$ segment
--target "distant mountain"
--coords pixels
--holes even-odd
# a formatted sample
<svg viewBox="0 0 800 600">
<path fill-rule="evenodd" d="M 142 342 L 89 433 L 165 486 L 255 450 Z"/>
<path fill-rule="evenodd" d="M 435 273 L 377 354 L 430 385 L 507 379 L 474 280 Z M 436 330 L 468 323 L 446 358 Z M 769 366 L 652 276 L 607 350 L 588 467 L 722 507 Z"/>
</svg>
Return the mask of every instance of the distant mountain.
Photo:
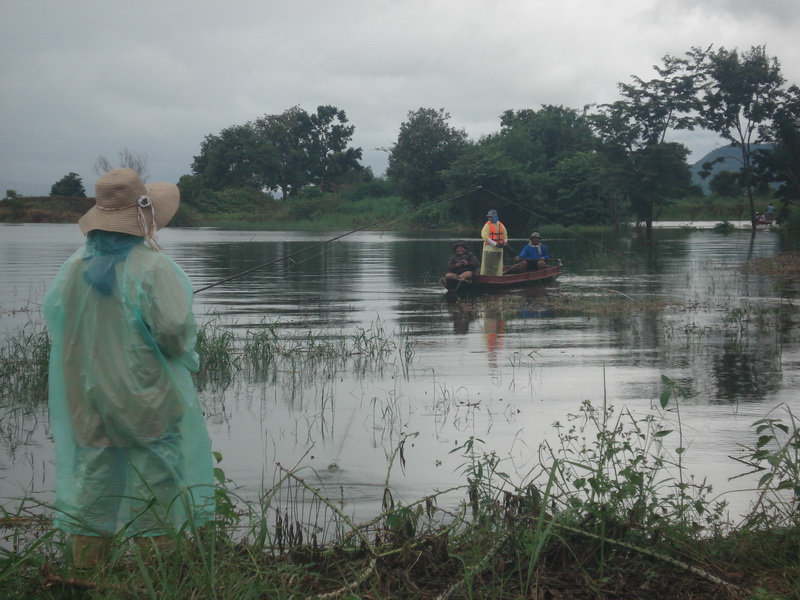
<svg viewBox="0 0 800 600">
<path fill-rule="evenodd" d="M 710 193 L 710 183 L 716 174 L 722 171 L 733 171 L 737 172 L 742 169 L 741 148 L 728 145 L 714 150 L 703 157 L 691 166 L 692 178 L 692 183 L 701 187 L 706 195 Z M 722 156 L 722 161 L 713 165 L 710 170 L 711 174 L 704 179 L 700 177 L 699 172 L 704 169 L 702 164 L 713 161 Z M 751 153 L 758 149 L 769 149 L 773 146 L 770 144 L 753 144 L 751 147 Z"/>
</svg>

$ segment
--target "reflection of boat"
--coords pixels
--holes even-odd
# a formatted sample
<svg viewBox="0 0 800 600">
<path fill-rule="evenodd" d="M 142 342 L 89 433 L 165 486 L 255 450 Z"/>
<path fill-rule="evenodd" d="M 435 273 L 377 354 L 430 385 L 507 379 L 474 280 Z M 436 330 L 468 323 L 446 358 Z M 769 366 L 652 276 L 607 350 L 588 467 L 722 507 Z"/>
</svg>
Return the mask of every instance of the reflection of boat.
<svg viewBox="0 0 800 600">
<path fill-rule="evenodd" d="M 759 218 L 755 221 L 756 227 L 767 228 L 768 228 L 773 225 L 773 220 L 763 217 Z"/>
<path fill-rule="evenodd" d="M 561 260 L 555 260 L 544 269 L 516 273 L 507 273 L 514 266 L 508 266 L 504 268 L 503 276 L 475 275 L 472 280 L 465 280 L 443 277 L 440 281 L 448 291 L 476 291 L 495 290 L 533 284 L 546 284 L 554 282 L 561 273 Z"/>
</svg>

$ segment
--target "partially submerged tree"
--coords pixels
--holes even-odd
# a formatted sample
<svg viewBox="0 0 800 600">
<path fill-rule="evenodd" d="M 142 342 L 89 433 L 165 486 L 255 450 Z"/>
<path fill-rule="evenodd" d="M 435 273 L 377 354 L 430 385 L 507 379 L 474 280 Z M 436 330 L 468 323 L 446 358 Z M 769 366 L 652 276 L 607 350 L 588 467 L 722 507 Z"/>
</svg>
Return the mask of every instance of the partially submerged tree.
<svg viewBox="0 0 800 600">
<path fill-rule="evenodd" d="M 697 62 L 667 55 L 660 66 L 654 65 L 659 77 L 647 81 L 635 76 L 632 84 L 619 84 L 623 99 L 602 107 L 594 122 L 603 142 L 602 147 L 615 171 L 619 187 L 627 196 L 636 219 L 645 223 L 649 235 L 652 231 L 652 224 L 661 209 L 673 200 L 688 193 L 691 182 L 690 170 L 686 160 L 690 151 L 682 144 L 666 141 L 669 131 L 681 129 L 693 130 L 695 124 L 694 113 L 699 109 L 695 76 L 698 68 Z"/>
<path fill-rule="evenodd" d="M 780 103 L 784 81 L 777 58 L 769 57 L 764 46 L 756 46 L 740 54 L 738 50 L 728 50 L 723 47 L 717 50 L 693 48 L 688 54 L 700 67 L 698 74 L 702 83 L 699 99 L 699 123 L 706 129 L 715 132 L 741 150 L 743 183 L 749 200 L 752 228 L 756 229 L 757 221 L 753 190 L 752 145 L 767 141 L 763 134 L 775 115 Z"/>
</svg>

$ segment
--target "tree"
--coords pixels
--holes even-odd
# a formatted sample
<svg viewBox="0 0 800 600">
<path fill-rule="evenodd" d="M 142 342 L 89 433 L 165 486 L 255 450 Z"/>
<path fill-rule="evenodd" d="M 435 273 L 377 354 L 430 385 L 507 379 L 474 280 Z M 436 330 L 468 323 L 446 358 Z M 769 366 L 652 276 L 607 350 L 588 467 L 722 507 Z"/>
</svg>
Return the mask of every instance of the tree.
<svg viewBox="0 0 800 600">
<path fill-rule="evenodd" d="M 693 129 L 695 125 L 695 112 L 699 109 L 695 74 L 698 69 L 698 60 L 681 59 L 669 56 L 664 56 L 662 66 L 653 66 L 660 77 L 649 80 L 633 77 L 633 84 L 619 84 L 622 100 L 603 106 L 593 120 L 603 143 L 601 148 L 613 166 L 619 188 L 627 195 L 635 217 L 646 224 L 648 235 L 652 233 L 652 223 L 663 207 L 676 198 L 688 193 L 691 177 L 686 158 L 689 152 L 684 145 L 665 141 L 669 132 L 678 129 Z"/>
<path fill-rule="evenodd" d="M 563 223 L 589 225 L 619 223 L 626 210 L 623 206 L 605 155 L 596 152 L 587 151 L 575 153 L 561 160 L 554 168 L 550 176 L 555 191 L 553 203 L 550 208 L 553 212 L 553 219 Z"/>
<path fill-rule="evenodd" d="M 70 172 L 62 178 L 51 187 L 50 196 L 54 196 L 85 198 L 86 196 L 85 190 L 79 175 L 73 172 Z"/>
<path fill-rule="evenodd" d="M 765 141 L 762 133 L 772 120 L 778 108 L 784 82 L 778 60 L 767 55 L 764 46 L 754 46 L 749 51 L 739 54 L 738 50 L 727 50 L 723 47 L 716 51 L 694 48 L 687 54 L 702 66 L 699 72 L 703 79 L 703 86 L 700 94 L 701 104 L 699 122 L 705 128 L 719 134 L 741 150 L 743 183 L 749 200 L 752 226 L 755 231 L 757 224 L 753 192 L 752 153 L 751 145 Z"/>
<path fill-rule="evenodd" d="M 709 186 L 711 192 L 719 196 L 724 197 L 734 198 L 742 196 L 744 189 L 741 181 L 742 177 L 740 172 L 725 170 L 717 173 L 710 181 Z"/>
<path fill-rule="evenodd" d="M 763 138 L 774 144 L 770 151 L 757 149 L 754 156 L 756 175 L 762 184 L 779 183 L 776 195 L 787 206 L 800 199 L 800 88 L 794 84 L 785 93 L 775 113 L 771 126 L 763 128 L 761 132 Z"/>
<path fill-rule="evenodd" d="M 195 156 L 191 167 L 194 174 L 200 176 L 204 186 L 211 190 L 221 190 L 231 188 L 271 188 L 275 179 L 270 175 L 278 170 L 278 155 L 273 145 L 266 142 L 259 134 L 253 123 L 247 123 L 243 125 L 235 125 L 224 129 L 217 135 L 207 135 L 201 145 L 200 155 Z"/>
<path fill-rule="evenodd" d="M 506 152 L 498 135 L 484 137 L 480 142 L 467 144 L 459 157 L 454 160 L 449 167 L 440 173 L 448 188 L 453 193 L 481 186 L 494 194 L 488 199 L 485 194 L 473 194 L 455 199 L 450 207 L 455 219 L 472 222 L 481 222 L 488 209 L 486 202 L 491 201 L 492 207 L 500 211 L 506 221 L 518 221 L 520 217 L 526 218 L 513 203 L 498 202 L 499 198 L 527 198 L 531 190 L 531 178 L 524 165 Z"/>
<path fill-rule="evenodd" d="M 581 153 L 594 151 L 598 144 L 585 110 L 581 111 L 563 106 L 543 105 L 539 110 L 525 109 L 517 111 L 506 110 L 501 116 L 501 128 L 499 140 L 506 154 L 522 162 L 527 175 L 528 190 L 525 195 L 516 197 L 524 210 L 552 221 L 564 223 L 572 222 L 567 215 L 558 210 L 561 191 L 559 165 Z M 581 201 L 592 204 L 597 198 L 582 197 Z M 522 214 L 515 214 L 511 214 L 521 220 Z"/>
<path fill-rule="evenodd" d="M 137 172 L 144 183 L 149 177 L 148 159 L 146 154 L 135 153 L 131 151 L 126 147 L 118 152 L 118 167 L 113 167 L 108 158 L 103 155 L 98 157 L 92 170 L 99 176 L 115 168 L 129 168 Z"/>
<path fill-rule="evenodd" d="M 362 149 L 348 147 L 354 132 L 354 126 L 347 125 L 346 113 L 332 106 L 317 106 L 316 113 L 310 114 L 298 107 L 294 107 L 278 115 L 267 115 L 255 121 L 256 134 L 273 147 L 277 157 L 276 168 L 267 178 L 269 189 L 280 191 L 284 199 L 294 195 L 307 185 L 314 185 L 327 192 L 337 185 L 359 176 L 364 168 L 359 164 L 362 154 Z"/>
<path fill-rule="evenodd" d="M 402 197 L 415 206 L 446 192 L 446 182 L 442 174 L 465 151 L 467 144 L 467 135 L 465 130 L 452 127 L 448 123 L 450 116 L 444 109 L 421 108 L 408 113 L 408 120 L 402 123 L 397 140 L 389 150 L 387 176 L 395 182 Z"/>
<path fill-rule="evenodd" d="M 553 105 L 543 105 L 540 110 L 525 109 L 517 111 L 507 110 L 501 116 L 501 135 L 508 151 L 523 158 L 530 170 L 538 170 L 542 168 L 552 168 L 562 160 L 578 152 L 586 151 L 595 147 L 596 143 L 590 124 L 585 114 L 571 108 Z"/>
<path fill-rule="evenodd" d="M 325 192 L 331 191 L 337 186 L 362 176 L 363 168 L 360 163 L 362 156 L 362 149 L 348 147 L 355 130 L 354 126 L 346 124 L 348 120 L 344 111 L 332 106 L 317 106 L 317 113 L 309 115 L 310 130 L 305 152 L 308 163 L 308 171 L 309 181 Z"/>
</svg>

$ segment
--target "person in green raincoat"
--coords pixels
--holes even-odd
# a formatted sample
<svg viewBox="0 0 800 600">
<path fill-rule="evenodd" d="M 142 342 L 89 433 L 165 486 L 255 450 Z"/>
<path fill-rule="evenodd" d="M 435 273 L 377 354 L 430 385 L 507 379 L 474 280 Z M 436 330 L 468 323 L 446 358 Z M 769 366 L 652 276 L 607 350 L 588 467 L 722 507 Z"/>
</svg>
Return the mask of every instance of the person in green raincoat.
<svg viewBox="0 0 800 600">
<path fill-rule="evenodd" d="M 200 527 L 214 515 L 213 467 L 209 438 L 190 373 L 200 367 L 195 349 L 196 325 L 192 309 L 193 291 L 187 275 L 158 246 L 155 233 L 173 217 L 179 205 L 179 188 L 170 182 L 145 185 L 135 171 L 123 168 L 110 171 L 96 181 L 96 205 L 78 221 L 85 238 L 85 246 L 74 253 L 62 266 L 45 296 L 44 314 L 52 342 L 49 371 L 49 406 L 56 451 L 55 526 L 70 535 L 73 565 L 91 568 L 109 556 L 113 540 L 129 537 L 165 548 L 172 533 L 190 524 Z"/>
</svg>

